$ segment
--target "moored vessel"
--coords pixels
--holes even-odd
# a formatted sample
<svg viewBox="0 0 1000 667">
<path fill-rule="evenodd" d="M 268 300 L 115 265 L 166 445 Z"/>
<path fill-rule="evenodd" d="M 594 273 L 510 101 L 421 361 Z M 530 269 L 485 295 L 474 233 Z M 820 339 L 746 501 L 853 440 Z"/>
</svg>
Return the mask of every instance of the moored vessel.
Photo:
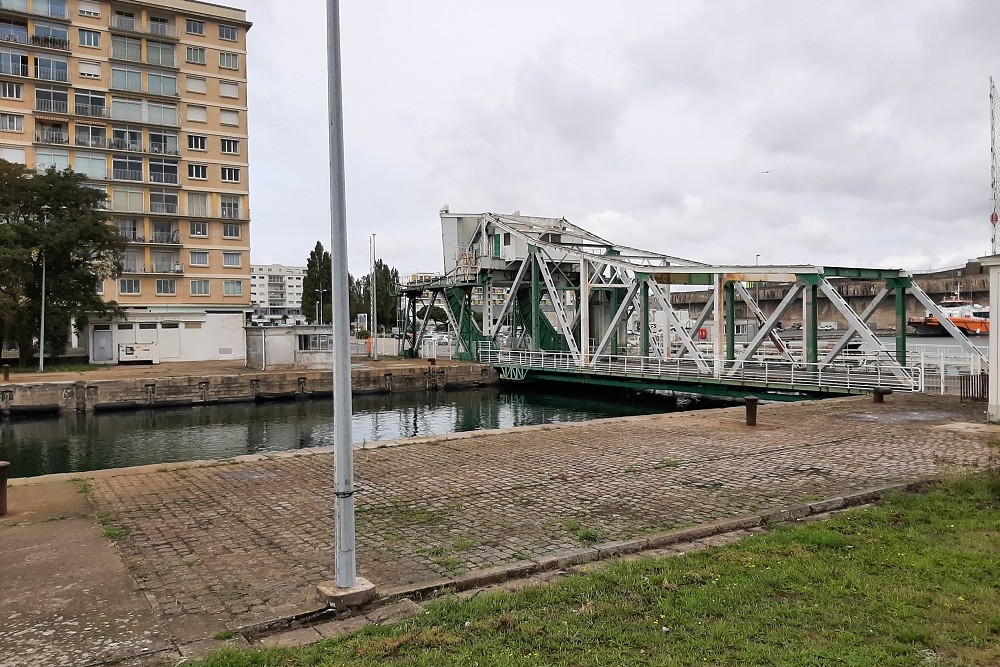
<svg viewBox="0 0 1000 667">
<path fill-rule="evenodd" d="M 990 330 L 989 308 L 975 304 L 971 300 L 962 298 L 961 294 L 957 292 L 943 299 L 939 305 L 941 313 L 964 334 L 972 336 L 979 335 L 988 335 Z M 915 331 L 917 336 L 942 336 L 948 333 L 936 315 L 929 312 L 923 317 L 910 318 L 908 323 Z"/>
</svg>

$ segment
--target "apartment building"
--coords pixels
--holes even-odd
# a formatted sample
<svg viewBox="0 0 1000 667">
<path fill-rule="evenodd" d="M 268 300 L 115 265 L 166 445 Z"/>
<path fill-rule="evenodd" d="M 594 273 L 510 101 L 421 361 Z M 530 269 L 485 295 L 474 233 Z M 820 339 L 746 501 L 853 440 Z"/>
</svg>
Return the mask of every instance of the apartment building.
<svg viewBox="0 0 1000 667">
<path fill-rule="evenodd" d="M 304 323 L 302 310 L 302 291 L 306 268 L 287 266 L 278 264 L 251 265 L 251 301 L 254 308 L 254 319 L 260 323 L 287 324 Z"/>
<path fill-rule="evenodd" d="M 115 363 L 125 345 L 139 342 L 154 345 L 161 360 L 244 359 L 245 353 L 244 322 L 250 306 L 249 217 L 246 40 L 250 26 L 245 11 L 192 0 L 115 0 L 0 0 L 0 157 L 39 169 L 69 167 L 90 177 L 92 186 L 106 192 L 111 220 L 128 244 L 121 278 L 98 286 L 98 292 L 126 307 L 127 319 L 90 323 L 85 334 L 92 362 Z"/>
</svg>

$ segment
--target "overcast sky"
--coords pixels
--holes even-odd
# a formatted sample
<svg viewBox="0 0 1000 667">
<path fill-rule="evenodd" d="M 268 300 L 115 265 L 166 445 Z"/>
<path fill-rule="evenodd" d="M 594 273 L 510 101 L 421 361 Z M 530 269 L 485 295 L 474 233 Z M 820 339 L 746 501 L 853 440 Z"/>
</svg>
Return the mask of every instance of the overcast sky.
<svg viewBox="0 0 1000 667">
<path fill-rule="evenodd" d="M 995 0 L 752 0 L 681 1 L 511 0 L 342 0 L 350 270 L 356 274 L 368 271 L 368 236 L 377 233 L 379 256 L 402 272 L 441 270 L 442 254 L 438 208 L 447 203 L 453 212 L 511 212 L 568 219 L 614 241 L 706 262 L 754 264 L 807 263 L 921 269 L 954 265 L 988 252 L 991 203 L 988 77 L 1000 74 L 1000 4 Z M 241 0 L 254 26 L 249 35 L 252 255 L 255 263 L 303 264 L 314 242 L 329 239 L 324 1 Z"/>
</svg>

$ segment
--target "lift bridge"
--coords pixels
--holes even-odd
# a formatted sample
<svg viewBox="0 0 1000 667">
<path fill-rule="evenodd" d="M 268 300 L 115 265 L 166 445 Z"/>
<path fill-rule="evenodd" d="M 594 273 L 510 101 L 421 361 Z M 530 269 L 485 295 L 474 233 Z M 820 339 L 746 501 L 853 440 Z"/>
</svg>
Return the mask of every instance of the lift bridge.
<svg viewBox="0 0 1000 667">
<path fill-rule="evenodd" d="M 979 350 L 956 328 L 906 272 L 900 270 L 799 265 L 711 265 L 613 243 L 563 219 L 499 214 L 457 214 L 441 210 L 445 273 L 439 277 L 402 286 L 402 355 L 418 357 L 434 305 L 443 309 L 457 337 L 457 357 L 496 366 L 503 379 L 557 381 L 636 389 L 656 389 L 722 396 L 755 395 L 780 401 L 868 392 L 878 388 L 912 392 L 923 390 L 922 367 L 907 363 L 905 294 L 908 290 L 971 355 L 979 355 L 983 369 L 988 363 Z M 891 350 L 867 324 L 875 310 L 890 296 L 896 300 L 895 346 Z M 855 312 L 837 287 L 850 280 L 876 281 L 882 285 L 863 312 Z M 821 293 L 843 317 L 849 327 L 821 345 L 817 313 Z M 710 298 L 698 314 L 677 311 L 671 301 L 671 290 L 710 289 Z M 786 295 L 771 313 L 764 312 L 753 295 L 760 284 L 791 284 Z M 803 323 L 794 341 L 779 329 L 780 321 L 801 298 Z M 629 333 L 630 321 L 638 332 Z"/>
</svg>

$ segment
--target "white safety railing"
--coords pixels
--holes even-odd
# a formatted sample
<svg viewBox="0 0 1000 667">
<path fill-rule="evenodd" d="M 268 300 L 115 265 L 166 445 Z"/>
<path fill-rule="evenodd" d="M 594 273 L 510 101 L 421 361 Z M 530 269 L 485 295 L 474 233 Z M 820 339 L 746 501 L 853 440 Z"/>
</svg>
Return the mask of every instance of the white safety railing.
<svg viewBox="0 0 1000 667">
<path fill-rule="evenodd" d="M 907 364 L 922 368 L 924 383 L 924 393 L 958 394 L 960 390 L 961 376 L 976 375 L 988 371 L 989 364 L 979 355 L 953 345 L 916 345 L 907 349 Z"/>
<path fill-rule="evenodd" d="M 923 389 L 921 368 L 914 366 L 892 368 L 870 363 L 849 363 L 811 364 L 776 360 L 737 362 L 726 360 L 717 360 L 701 365 L 694 360 L 682 358 L 664 359 L 653 357 L 606 355 L 591 358 L 590 363 L 585 365 L 570 353 L 538 351 L 500 350 L 486 343 L 479 346 L 480 361 L 503 369 L 550 370 L 636 378 L 687 381 L 712 380 L 728 384 L 755 386 L 781 387 L 805 390 L 827 389 L 836 390 L 871 390 L 879 387 L 918 393 Z"/>
</svg>

